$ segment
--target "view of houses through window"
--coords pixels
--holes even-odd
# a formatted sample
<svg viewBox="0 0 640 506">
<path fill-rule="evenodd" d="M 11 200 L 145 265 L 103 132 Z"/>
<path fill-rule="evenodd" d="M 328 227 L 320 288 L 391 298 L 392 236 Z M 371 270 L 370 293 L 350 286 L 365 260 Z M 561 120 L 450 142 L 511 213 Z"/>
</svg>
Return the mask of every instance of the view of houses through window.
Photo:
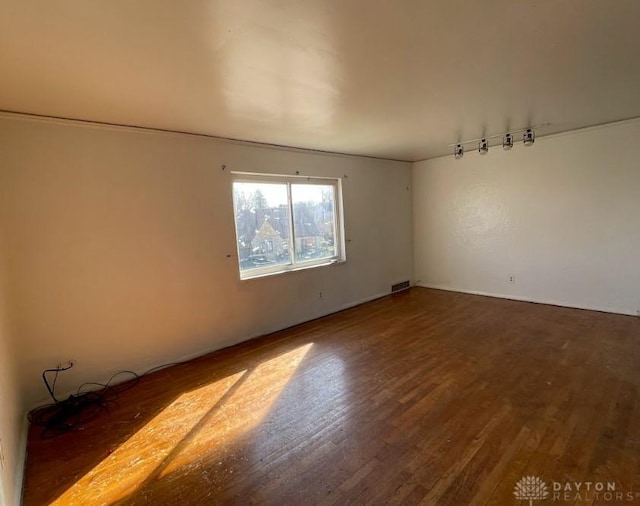
<svg viewBox="0 0 640 506">
<path fill-rule="evenodd" d="M 240 272 L 243 279 L 264 274 L 323 264 L 339 257 L 340 250 L 338 228 L 338 186 L 336 180 L 330 180 L 301 178 L 299 182 L 274 177 L 273 180 L 237 178 L 233 184 L 234 209 Z"/>
</svg>

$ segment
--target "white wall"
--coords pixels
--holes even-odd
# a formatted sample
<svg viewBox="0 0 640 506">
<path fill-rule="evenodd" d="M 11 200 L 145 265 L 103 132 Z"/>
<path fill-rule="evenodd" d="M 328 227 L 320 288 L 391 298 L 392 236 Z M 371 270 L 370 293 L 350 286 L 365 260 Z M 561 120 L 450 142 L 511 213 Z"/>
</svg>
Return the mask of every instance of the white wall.
<svg viewBox="0 0 640 506">
<path fill-rule="evenodd" d="M 193 356 L 301 322 L 389 292 L 392 283 L 411 278 L 413 268 L 411 218 L 411 165 L 407 163 L 267 148 L 184 135 L 100 128 L 16 118 L 6 115 L 0 118 L 2 165 L 0 172 L 0 217 L 7 231 L 7 259 L 15 289 L 12 300 L 19 380 L 29 407 L 48 399 L 39 375 L 43 369 L 74 358 L 78 364 L 58 379 L 58 392 L 65 392 L 87 380 L 99 381 L 124 368 L 142 371 L 151 366 Z M 241 282 L 238 277 L 230 170 L 343 177 L 347 263 Z"/>
<path fill-rule="evenodd" d="M 22 401 L 16 373 L 16 366 L 7 298 L 9 290 L 5 273 L 5 266 L 2 254 L 5 244 L 0 229 L 0 438 L 4 459 L 0 469 L 0 505 L 11 506 L 19 504 L 23 471 L 26 437 L 26 422 L 24 405 Z"/>
<path fill-rule="evenodd" d="M 417 163 L 413 167 L 414 277 L 419 285 L 458 291 L 478 293 L 635 315 L 640 308 L 640 123 L 636 120 L 537 139 L 533 147 L 525 147 L 519 142 L 510 153 L 495 146 L 485 157 L 469 151 L 460 161 L 450 156 Z M 508 275 L 515 275 L 515 284 L 508 283 Z"/>
</svg>

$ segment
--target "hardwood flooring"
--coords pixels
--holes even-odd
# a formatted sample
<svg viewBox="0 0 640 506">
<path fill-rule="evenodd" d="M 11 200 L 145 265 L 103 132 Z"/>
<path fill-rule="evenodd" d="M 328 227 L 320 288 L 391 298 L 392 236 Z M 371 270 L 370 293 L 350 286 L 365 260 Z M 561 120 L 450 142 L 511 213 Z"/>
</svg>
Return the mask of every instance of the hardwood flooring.
<svg viewBox="0 0 640 506">
<path fill-rule="evenodd" d="M 640 504 L 640 318 L 415 288 L 404 292 L 202 357 L 197 360 L 148 375 L 111 405 L 109 411 L 85 424 L 82 430 L 43 440 L 37 427 L 31 427 L 23 504 L 278 504 L 428 504 L 474 505 L 557 504 Z M 513 488 L 524 475 L 538 477 L 548 485 L 545 501 L 530 495 L 518 501 Z M 615 488 L 616 497 L 595 489 L 598 483 Z"/>
</svg>

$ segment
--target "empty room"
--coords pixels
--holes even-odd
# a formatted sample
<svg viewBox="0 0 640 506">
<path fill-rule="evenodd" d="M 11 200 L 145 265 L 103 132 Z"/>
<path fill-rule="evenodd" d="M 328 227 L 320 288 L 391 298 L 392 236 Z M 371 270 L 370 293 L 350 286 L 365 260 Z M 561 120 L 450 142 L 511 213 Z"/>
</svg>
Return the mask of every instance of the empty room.
<svg viewBox="0 0 640 506">
<path fill-rule="evenodd" d="M 0 505 L 388 505 L 640 505 L 640 71 L 640 3 L 633 0 L 444 1 L 216 0 L 13 1 L 0 7 Z"/>
</svg>

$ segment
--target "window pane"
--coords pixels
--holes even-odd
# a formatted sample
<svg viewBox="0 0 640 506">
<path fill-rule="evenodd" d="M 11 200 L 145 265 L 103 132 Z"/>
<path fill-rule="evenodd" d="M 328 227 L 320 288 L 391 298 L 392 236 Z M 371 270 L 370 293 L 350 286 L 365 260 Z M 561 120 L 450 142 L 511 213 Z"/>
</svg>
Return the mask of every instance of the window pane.
<svg viewBox="0 0 640 506">
<path fill-rule="evenodd" d="M 233 188 L 237 239 L 240 269 L 242 271 L 277 265 L 290 264 L 291 258 L 289 249 L 290 237 L 290 222 L 287 189 L 287 185 L 280 183 L 255 183 L 233 182 Z"/>
<path fill-rule="evenodd" d="M 302 184 L 295 183 L 291 185 L 293 213 L 295 248 L 295 257 L 298 262 L 332 257 L 336 256 L 335 220 L 334 216 L 335 204 L 335 189 L 334 185 Z"/>
</svg>

